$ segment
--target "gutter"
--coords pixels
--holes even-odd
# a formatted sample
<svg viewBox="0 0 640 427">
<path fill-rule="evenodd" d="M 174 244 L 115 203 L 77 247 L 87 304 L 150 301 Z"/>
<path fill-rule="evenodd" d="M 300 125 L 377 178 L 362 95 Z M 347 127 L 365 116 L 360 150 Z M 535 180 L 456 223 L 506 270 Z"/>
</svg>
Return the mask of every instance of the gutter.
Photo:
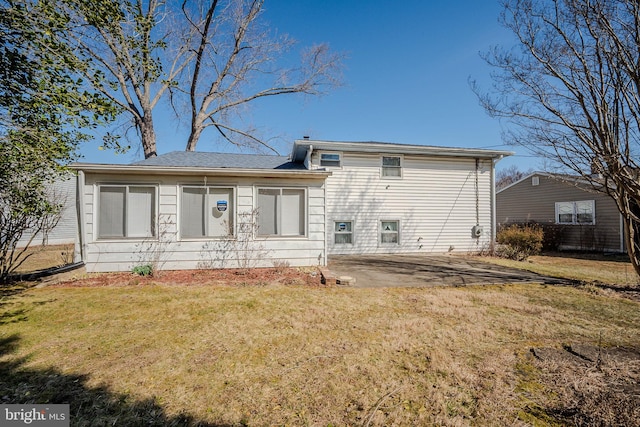
<svg viewBox="0 0 640 427">
<path fill-rule="evenodd" d="M 387 153 L 411 155 L 425 155 L 437 157 L 463 157 L 501 159 L 506 156 L 515 154 L 514 152 L 477 149 L 459 148 L 434 146 L 401 144 L 374 142 L 350 142 L 320 141 L 303 139 L 294 141 L 294 145 L 292 161 L 297 161 L 297 147 L 306 146 L 312 146 L 316 149 L 349 152 L 374 153 Z"/>
<path fill-rule="evenodd" d="M 113 174 L 150 175 L 192 175 L 197 176 L 210 175 L 230 177 L 247 177 L 280 178 L 317 179 L 324 179 L 332 174 L 323 170 L 312 171 L 308 170 L 274 169 L 248 169 L 226 168 L 180 167 L 158 166 L 124 165 L 101 164 L 79 163 L 75 163 L 69 166 L 72 169 L 82 172 Z"/>
</svg>

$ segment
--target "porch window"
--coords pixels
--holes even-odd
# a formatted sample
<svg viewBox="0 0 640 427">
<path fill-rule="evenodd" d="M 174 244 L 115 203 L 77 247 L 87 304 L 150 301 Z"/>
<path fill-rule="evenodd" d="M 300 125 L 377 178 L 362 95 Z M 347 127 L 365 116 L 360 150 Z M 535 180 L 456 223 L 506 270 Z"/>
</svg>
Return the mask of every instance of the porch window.
<svg viewBox="0 0 640 427">
<path fill-rule="evenodd" d="M 396 220 L 392 221 L 381 221 L 380 242 L 383 244 L 399 244 L 399 221 Z"/>
<path fill-rule="evenodd" d="M 382 177 L 391 178 L 402 178 L 402 162 L 400 156 L 382 156 L 382 166 L 381 173 Z"/>
<path fill-rule="evenodd" d="M 297 188 L 259 188 L 257 192 L 257 209 L 258 235 L 263 236 L 302 236 L 306 235 L 306 190 Z"/>
<path fill-rule="evenodd" d="M 572 225 L 576 224 L 585 225 L 591 225 L 595 224 L 595 200 L 589 200 L 585 201 L 563 202 L 555 202 L 555 210 L 556 224 L 563 224 Z"/>
<path fill-rule="evenodd" d="M 234 192 L 232 188 L 193 186 L 183 186 L 181 194 L 181 214 L 180 229 L 181 237 L 190 238 L 219 237 L 233 236 L 234 232 L 233 220 L 234 216 Z"/>
<path fill-rule="evenodd" d="M 102 239 L 119 238 L 143 238 L 154 237 L 156 233 L 155 225 L 156 221 L 156 188 L 152 186 L 110 185 L 103 185 L 99 187 L 98 214 L 98 237 Z"/>
<path fill-rule="evenodd" d="M 334 244 L 353 244 L 353 225 L 352 221 L 336 221 L 334 224 Z"/>
</svg>

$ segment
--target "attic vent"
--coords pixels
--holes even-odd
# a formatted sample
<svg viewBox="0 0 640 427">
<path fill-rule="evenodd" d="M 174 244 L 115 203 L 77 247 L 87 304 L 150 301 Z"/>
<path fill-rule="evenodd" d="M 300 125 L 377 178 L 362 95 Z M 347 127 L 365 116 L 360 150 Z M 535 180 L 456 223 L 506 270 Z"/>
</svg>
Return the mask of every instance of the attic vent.
<svg viewBox="0 0 640 427">
<path fill-rule="evenodd" d="M 533 178 L 532 176 L 532 186 L 538 186 L 539 184 L 539 178 L 538 176 L 534 176 Z"/>
</svg>

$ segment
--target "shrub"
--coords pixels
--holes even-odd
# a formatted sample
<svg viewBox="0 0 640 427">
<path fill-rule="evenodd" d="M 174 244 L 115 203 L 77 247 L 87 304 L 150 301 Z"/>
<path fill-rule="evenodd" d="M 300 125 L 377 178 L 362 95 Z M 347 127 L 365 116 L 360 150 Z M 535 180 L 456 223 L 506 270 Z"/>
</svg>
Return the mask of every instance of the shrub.
<svg viewBox="0 0 640 427">
<path fill-rule="evenodd" d="M 132 269 L 132 273 L 142 276 L 149 276 L 153 274 L 153 268 L 151 264 L 144 264 L 146 265 L 141 265 L 137 266 Z"/>
<path fill-rule="evenodd" d="M 498 248 L 497 252 L 499 256 L 520 261 L 525 260 L 530 256 L 540 253 L 544 237 L 543 229 L 537 225 L 520 225 L 514 224 L 499 231 L 497 235 L 497 242 L 502 246 Z"/>
</svg>

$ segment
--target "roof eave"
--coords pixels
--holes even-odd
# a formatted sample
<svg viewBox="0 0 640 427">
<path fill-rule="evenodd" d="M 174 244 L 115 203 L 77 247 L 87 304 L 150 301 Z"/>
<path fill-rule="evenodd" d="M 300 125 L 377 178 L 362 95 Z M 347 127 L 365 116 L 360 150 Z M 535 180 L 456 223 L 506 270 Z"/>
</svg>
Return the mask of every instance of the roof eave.
<svg viewBox="0 0 640 427">
<path fill-rule="evenodd" d="M 331 172 L 323 170 L 298 170 L 276 169 L 251 169 L 229 168 L 182 167 L 156 166 L 124 165 L 99 164 L 85 163 L 73 163 L 69 167 L 75 170 L 92 173 L 115 174 L 146 175 L 193 175 L 197 176 L 206 175 L 210 175 L 232 177 L 251 177 L 282 178 L 293 177 L 301 179 L 324 179 L 332 174 Z"/>
<path fill-rule="evenodd" d="M 325 141 L 303 139 L 294 141 L 292 153 L 292 161 L 297 161 L 301 159 L 305 151 L 307 146 L 313 146 L 315 150 L 329 150 L 353 152 L 376 153 L 407 154 L 424 155 L 442 157 L 456 157 L 487 158 L 498 159 L 516 154 L 510 151 L 459 148 L 455 148 L 431 146 L 409 145 L 374 142 L 347 142 Z"/>
</svg>

